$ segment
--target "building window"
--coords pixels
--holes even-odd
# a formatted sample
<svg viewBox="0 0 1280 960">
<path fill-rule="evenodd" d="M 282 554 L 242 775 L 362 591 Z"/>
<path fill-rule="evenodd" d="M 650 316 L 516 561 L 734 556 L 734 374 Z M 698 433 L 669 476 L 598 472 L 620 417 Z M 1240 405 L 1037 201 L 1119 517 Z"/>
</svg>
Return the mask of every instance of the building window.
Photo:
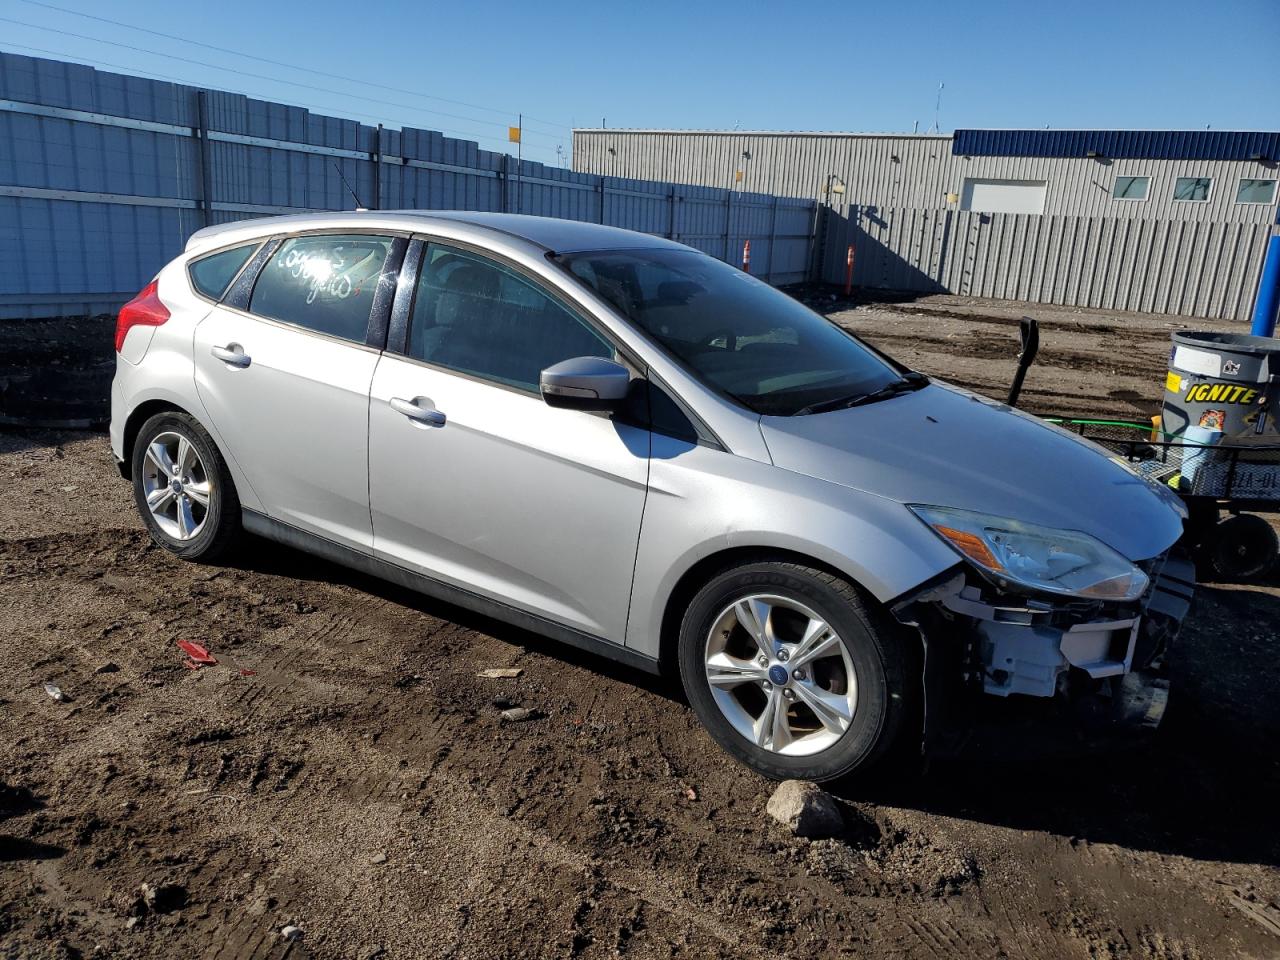
<svg viewBox="0 0 1280 960">
<path fill-rule="evenodd" d="M 1112 198 L 1123 200 L 1143 200 L 1147 199 L 1150 180 L 1150 176 L 1117 176 L 1113 182 Z"/>
<path fill-rule="evenodd" d="M 1028 181 L 999 179 L 965 178 L 961 198 L 961 210 L 988 213 L 1042 214 L 1045 205 L 1046 181 Z"/>
<path fill-rule="evenodd" d="M 1213 179 L 1205 177 L 1178 177 L 1175 182 L 1173 201 L 1203 202 L 1209 199 Z"/>
<path fill-rule="evenodd" d="M 1277 181 L 1273 179 L 1258 179 L 1242 178 L 1239 183 L 1236 198 L 1236 203 L 1246 203 L 1269 204 L 1274 201 Z"/>
</svg>

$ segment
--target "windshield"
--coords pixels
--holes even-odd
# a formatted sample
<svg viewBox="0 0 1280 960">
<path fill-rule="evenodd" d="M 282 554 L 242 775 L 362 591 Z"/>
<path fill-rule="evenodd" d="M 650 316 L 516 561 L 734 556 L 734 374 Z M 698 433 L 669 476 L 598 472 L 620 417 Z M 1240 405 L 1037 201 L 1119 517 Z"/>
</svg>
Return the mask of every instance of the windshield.
<svg viewBox="0 0 1280 960">
<path fill-rule="evenodd" d="M 760 414 L 790 416 L 878 390 L 900 379 L 898 371 L 851 335 L 773 287 L 720 261 L 691 250 L 644 249 L 620 251 L 592 251 L 558 256 L 555 260 L 663 345 L 700 379 Z"/>
</svg>

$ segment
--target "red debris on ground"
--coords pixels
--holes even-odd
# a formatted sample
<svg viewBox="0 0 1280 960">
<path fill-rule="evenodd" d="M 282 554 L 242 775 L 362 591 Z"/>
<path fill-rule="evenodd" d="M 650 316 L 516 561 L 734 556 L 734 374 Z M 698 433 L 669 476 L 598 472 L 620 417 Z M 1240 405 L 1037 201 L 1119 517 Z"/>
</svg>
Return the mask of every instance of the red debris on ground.
<svg viewBox="0 0 1280 960">
<path fill-rule="evenodd" d="M 188 655 L 188 659 L 182 660 L 182 665 L 188 669 L 196 670 L 205 665 L 212 665 L 218 662 L 203 645 L 188 640 L 180 640 L 175 643 L 182 651 Z"/>
</svg>

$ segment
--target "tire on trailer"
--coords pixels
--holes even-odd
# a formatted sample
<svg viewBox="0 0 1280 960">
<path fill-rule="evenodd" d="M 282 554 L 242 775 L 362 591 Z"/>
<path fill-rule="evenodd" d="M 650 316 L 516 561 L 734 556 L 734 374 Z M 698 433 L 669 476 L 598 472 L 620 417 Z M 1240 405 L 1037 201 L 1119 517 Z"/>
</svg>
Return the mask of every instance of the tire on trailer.
<svg viewBox="0 0 1280 960">
<path fill-rule="evenodd" d="M 689 603 L 679 630 L 679 662 L 684 689 L 695 711 L 714 739 L 732 756 L 768 778 L 827 781 L 867 768 L 891 748 L 909 711 L 901 631 L 848 581 L 825 571 L 782 560 L 766 560 L 725 569 L 704 586 Z"/>
<path fill-rule="evenodd" d="M 1213 571 L 1222 579 L 1227 581 L 1251 579 L 1260 576 L 1273 567 L 1280 552 L 1280 542 L 1274 529 L 1263 517 L 1252 514 L 1238 514 L 1221 521 L 1212 531 L 1207 552 Z"/>
</svg>

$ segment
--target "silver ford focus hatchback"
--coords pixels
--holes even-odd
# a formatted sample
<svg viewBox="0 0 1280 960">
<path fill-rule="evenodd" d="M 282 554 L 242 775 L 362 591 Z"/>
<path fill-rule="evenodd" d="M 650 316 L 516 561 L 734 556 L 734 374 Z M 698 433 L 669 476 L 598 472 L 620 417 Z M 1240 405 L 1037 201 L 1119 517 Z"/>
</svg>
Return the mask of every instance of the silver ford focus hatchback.
<svg viewBox="0 0 1280 960">
<path fill-rule="evenodd" d="M 716 742 L 768 778 L 830 779 L 867 766 L 899 741 L 931 751 L 953 744 L 982 695 L 1058 698 L 1089 704 L 1115 723 L 1155 723 L 1163 707 L 1165 654 L 1192 599 L 1193 570 L 1174 550 L 1182 531 L 1182 505 L 1099 448 L 992 401 L 909 370 L 765 283 L 682 244 L 593 224 L 512 215 L 399 211 L 322 214 L 240 222 L 202 230 L 118 316 L 111 445 L 152 537 L 179 558 L 213 561 L 246 533 L 265 536 L 644 669 L 678 668 L 690 703 Z"/>
</svg>

